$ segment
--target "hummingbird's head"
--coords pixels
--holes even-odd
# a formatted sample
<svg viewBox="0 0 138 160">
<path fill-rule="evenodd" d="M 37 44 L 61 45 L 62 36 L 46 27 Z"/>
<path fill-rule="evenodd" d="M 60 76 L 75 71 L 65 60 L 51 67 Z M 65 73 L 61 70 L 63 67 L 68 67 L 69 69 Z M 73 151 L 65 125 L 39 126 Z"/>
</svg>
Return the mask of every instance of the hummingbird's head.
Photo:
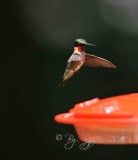
<svg viewBox="0 0 138 160">
<path fill-rule="evenodd" d="M 76 39 L 74 43 L 74 47 L 80 46 L 89 45 L 96 46 L 96 45 L 88 43 L 87 43 L 85 39 L 84 39 L 78 38 L 80 39 Z"/>
<path fill-rule="evenodd" d="M 79 38 L 80 39 L 76 39 L 74 43 L 74 49 L 80 51 L 80 52 L 84 51 L 85 45 L 89 45 L 96 46 L 93 44 L 87 43 L 86 40 Z"/>
</svg>

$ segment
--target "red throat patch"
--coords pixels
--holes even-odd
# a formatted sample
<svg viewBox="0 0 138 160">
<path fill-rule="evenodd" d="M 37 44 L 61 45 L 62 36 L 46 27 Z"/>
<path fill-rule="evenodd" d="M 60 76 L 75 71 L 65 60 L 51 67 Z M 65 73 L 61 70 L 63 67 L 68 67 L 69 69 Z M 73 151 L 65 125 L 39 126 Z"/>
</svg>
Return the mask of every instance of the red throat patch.
<svg viewBox="0 0 138 160">
<path fill-rule="evenodd" d="M 86 46 L 76 46 L 78 47 L 74 47 L 74 51 L 84 52 L 82 51 L 84 51 L 84 47 Z"/>
</svg>

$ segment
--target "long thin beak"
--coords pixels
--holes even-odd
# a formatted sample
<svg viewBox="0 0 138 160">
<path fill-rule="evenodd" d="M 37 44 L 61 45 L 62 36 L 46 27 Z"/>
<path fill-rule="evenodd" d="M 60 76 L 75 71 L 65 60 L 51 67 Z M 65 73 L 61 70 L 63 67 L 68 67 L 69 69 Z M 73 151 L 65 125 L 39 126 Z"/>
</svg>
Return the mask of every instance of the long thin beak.
<svg viewBox="0 0 138 160">
<path fill-rule="evenodd" d="M 90 45 L 95 46 L 97 45 L 88 43 L 85 45 Z"/>
</svg>

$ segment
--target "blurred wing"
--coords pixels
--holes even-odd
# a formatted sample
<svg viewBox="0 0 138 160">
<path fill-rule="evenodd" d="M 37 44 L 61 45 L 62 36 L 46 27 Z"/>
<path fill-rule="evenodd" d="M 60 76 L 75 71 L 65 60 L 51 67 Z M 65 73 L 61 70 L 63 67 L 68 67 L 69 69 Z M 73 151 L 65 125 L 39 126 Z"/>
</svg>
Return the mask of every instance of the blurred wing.
<svg viewBox="0 0 138 160">
<path fill-rule="evenodd" d="M 75 52 L 75 54 L 74 52 L 68 60 L 68 62 L 76 61 L 80 61 L 81 59 L 81 55 L 80 54 Z"/>
<path fill-rule="evenodd" d="M 98 67 L 105 67 L 112 68 L 116 68 L 116 66 L 111 62 L 103 58 L 88 54 L 86 54 L 85 59 L 85 61 L 83 65 L 85 66 Z"/>
</svg>

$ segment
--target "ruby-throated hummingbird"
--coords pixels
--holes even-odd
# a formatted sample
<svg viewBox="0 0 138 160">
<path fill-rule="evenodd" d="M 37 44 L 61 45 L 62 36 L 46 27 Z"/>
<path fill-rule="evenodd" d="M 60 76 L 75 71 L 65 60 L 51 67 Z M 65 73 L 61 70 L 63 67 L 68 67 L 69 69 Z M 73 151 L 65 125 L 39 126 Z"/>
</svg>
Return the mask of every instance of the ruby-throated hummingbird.
<svg viewBox="0 0 138 160">
<path fill-rule="evenodd" d="M 70 58 L 69 58 L 67 62 L 67 66 L 61 82 L 60 85 L 64 86 L 67 81 L 68 80 L 73 76 L 75 72 L 76 72 L 83 66 L 100 67 L 116 68 L 116 66 L 111 62 L 103 58 L 95 56 L 95 55 L 86 54 L 84 50 L 85 46 L 87 45 L 96 46 L 93 44 L 87 43 L 86 40 L 79 38 L 80 39 L 76 39 L 74 43 L 74 51 Z"/>
</svg>

